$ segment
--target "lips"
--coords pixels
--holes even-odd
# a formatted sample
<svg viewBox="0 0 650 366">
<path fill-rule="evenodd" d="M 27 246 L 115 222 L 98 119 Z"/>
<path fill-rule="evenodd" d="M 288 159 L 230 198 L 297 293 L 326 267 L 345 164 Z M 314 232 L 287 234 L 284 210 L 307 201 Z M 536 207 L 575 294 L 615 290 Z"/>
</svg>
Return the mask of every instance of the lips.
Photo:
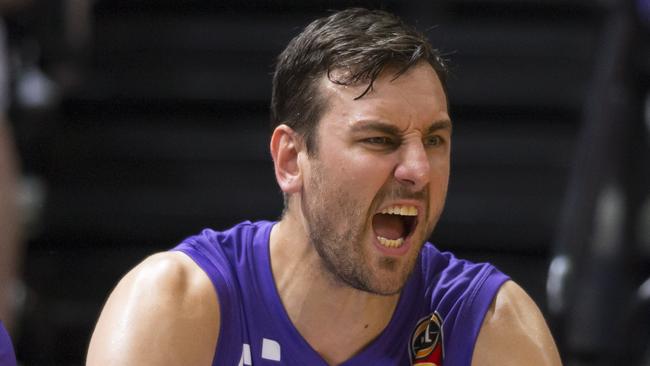
<svg viewBox="0 0 650 366">
<path fill-rule="evenodd" d="M 395 249 L 402 247 L 405 241 L 413 232 L 417 223 L 418 208 L 411 205 L 394 205 L 383 209 L 378 213 L 374 215 L 372 224 L 375 235 L 380 245 L 386 248 Z"/>
</svg>

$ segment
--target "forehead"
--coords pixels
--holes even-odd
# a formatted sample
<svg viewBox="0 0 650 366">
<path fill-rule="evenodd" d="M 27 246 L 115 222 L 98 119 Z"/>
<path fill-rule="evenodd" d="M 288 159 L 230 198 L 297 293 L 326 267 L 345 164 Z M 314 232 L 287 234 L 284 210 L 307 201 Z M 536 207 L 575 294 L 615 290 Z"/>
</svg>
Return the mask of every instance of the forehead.
<svg viewBox="0 0 650 366">
<path fill-rule="evenodd" d="M 352 127 L 358 122 L 372 120 L 393 124 L 402 129 L 417 128 L 425 128 L 435 121 L 449 120 L 446 95 L 437 74 L 428 63 L 422 62 L 412 67 L 399 77 L 395 78 L 395 69 L 385 69 L 375 81 L 371 90 L 359 99 L 368 86 L 367 82 L 356 85 L 342 85 L 332 82 L 326 75 L 320 80 L 320 87 L 327 107 L 320 124 L 346 124 Z M 333 75 L 334 80 L 336 76 L 336 70 Z"/>
</svg>

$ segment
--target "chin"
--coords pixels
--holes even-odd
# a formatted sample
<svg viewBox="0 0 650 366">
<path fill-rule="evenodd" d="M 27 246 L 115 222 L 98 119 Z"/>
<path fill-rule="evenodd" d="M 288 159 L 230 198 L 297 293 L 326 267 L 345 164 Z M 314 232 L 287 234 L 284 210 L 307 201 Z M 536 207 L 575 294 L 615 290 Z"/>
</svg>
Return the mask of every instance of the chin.
<svg viewBox="0 0 650 366">
<path fill-rule="evenodd" d="M 389 257 L 383 257 L 378 260 L 375 270 L 375 277 L 372 282 L 375 282 L 370 287 L 370 292 L 380 295 L 388 296 L 397 294 L 401 292 L 412 272 L 414 265 L 414 260 L 409 260 L 407 264 L 404 261 Z"/>
<path fill-rule="evenodd" d="M 399 294 L 402 290 L 404 288 L 405 282 L 399 283 L 382 283 L 364 291 L 377 295 L 382 296 L 393 296 Z"/>
</svg>

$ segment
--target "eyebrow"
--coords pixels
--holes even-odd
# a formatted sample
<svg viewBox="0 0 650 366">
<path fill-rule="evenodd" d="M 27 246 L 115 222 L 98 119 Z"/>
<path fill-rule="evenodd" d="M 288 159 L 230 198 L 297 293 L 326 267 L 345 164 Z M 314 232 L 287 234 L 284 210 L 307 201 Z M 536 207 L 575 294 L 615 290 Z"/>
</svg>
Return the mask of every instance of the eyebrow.
<svg viewBox="0 0 650 366">
<path fill-rule="evenodd" d="M 351 128 L 352 132 L 373 131 L 383 132 L 384 133 L 394 135 L 399 135 L 401 132 L 399 128 L 395 125 L 379 121 L 371 120 L 369 121 L 360 121 Z M 436 121 L 429 126 L 427 130 L 427 134 L 433 133 L 437 131 L 446 129 L 451 132 L 452 128 L 452 122 L 447 119 Z"/>
<path fill-rule="evenodd" d="M 439 130 L 445 130 L 443 129 L 449 130 L 450 134 L 452 131 L 452 124 L 451 120 L 447 119 L 443 119 L 445 120 L 434 121 L 428 129 L 428 133 L 432 133 Z"/>
</svg>

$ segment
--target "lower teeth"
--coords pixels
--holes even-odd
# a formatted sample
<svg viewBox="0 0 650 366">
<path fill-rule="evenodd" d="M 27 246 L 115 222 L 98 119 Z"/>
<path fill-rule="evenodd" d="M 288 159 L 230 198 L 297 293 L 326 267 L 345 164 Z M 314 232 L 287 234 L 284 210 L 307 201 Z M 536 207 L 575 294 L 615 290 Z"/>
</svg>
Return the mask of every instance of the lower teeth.
<svg viewBox="0 0 650 366">
<path fill-rule="evenodd" d="M 377 238 L 380 243 L 381 244 L 386 247 L 393 248 L 397 248 L 401 246 L 403 244 L 404 240 L 403 238 L 394 239 L 389 239 L 379 236 L 377 236 Z"/>
</svg>

